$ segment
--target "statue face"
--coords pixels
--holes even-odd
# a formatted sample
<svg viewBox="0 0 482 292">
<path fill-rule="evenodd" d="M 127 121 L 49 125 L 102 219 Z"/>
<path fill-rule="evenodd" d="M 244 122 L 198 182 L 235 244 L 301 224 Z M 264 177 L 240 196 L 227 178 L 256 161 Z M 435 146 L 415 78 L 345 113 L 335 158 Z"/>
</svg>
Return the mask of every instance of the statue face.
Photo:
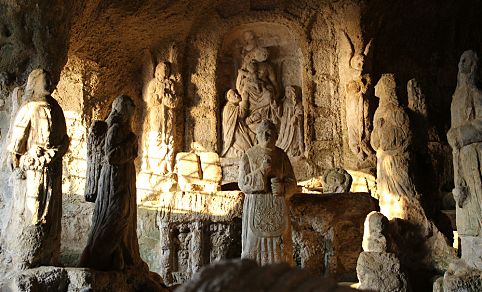
<svg viewBox="0 0 482 292">
<path fill-rule="evenodd" d="M 265 62 L 267 60 L 268 56 L 268 52 L 266 48 L 260 48 L 255 51 L 254 59 L 258 62 Z"/>
<path fill-rule="evenodd" d="M 51 92 L 51 83 L 50 78 L 47 73 L 44 70 L 34 81 L 33 89 L 34 89 L 35 96 L 45 96 L 50 94 Z"/>
<path fill-rule="evenodd" d="M 462 55 L 458 65 L 460 73 L 464 73 L 467 74 L 472 72 L 475 61 L 473 59 L 471 55 L 466 52 L 463 54 Z"/>
<path fill-rule="evenodd" d="M 231 90 L 228 91 L 227 96 L 227 100 L 232 103 L 237 104 L 241 101 L 241 97 L 240 96 L 236 91 L 231 89 Z"/>
<path fill-rule="evenodd" d="M 364 56 L 360 54 L 355 54 L 351 60 L 350 59 L 350 64 L 352 68 L 356 70 L 361 71 L 363 70 L 364 62 L 365 64 Z"/>
<path fill-rule="evenodd" d="M 161 80 L 165 78 L 170 75 L 170 69 L 168 65 L 164 63 L 159 63 L 156 67 L 155 72 L 155 76 L 156 78 Z"/>
<path fill-rule="evenodd" d="M 260 146 L 267 148 L 274 148 L 275 145 L 277 140 L 277 134 L 276 129 L 272 123 L 268 121 L 262 121 L 258 127 L 257 132 L 257 139 Z M 268 125 L 269 122 L 272 125 Z"/>
<path fill-rule="evenodd" d="M 285 93 L 287 98 L 294 104 L 298 103 L 297 102 L 297 98 L 296 93 L 294 88 L 290 86 L 289 86 L 285 88 Z"/>
</svg>

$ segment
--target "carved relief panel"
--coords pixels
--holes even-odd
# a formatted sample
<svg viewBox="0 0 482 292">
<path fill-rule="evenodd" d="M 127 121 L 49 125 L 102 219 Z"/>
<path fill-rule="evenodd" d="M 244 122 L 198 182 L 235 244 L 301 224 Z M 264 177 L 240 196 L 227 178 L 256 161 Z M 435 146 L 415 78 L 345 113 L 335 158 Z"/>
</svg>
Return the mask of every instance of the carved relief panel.
<svg viewBox="0 0 482 292">
<path fill-rule="evenodd" d="M 264 119 L 269 119 L 276 125 L 279 131 L 277 146 L 284 150 L 292 157 L 302 157 L 305 151 L 304 141 L 304 110 L 302 102 L 302 58 L 301 51 L 290 32 L 286 27 L 276 24 L 259 22 L 239 26 L 225 35 L 220 55 L 218 61 L 217 86 L 220 97 L 218 102 L 221 106 L 221 117 L 219 149 L 221 157 L 237 159 L 248 149 L 256 143 L 255 131 L 258 124 Z"/>
</svg>

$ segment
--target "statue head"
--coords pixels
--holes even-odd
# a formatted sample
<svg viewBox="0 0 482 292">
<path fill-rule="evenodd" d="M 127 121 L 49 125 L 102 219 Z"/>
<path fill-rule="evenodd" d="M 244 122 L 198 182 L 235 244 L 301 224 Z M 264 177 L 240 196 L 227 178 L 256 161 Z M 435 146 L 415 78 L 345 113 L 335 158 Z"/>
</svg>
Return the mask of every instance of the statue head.
<svg viewBox="0 0 482 292">
<path fill-rule="evenodd" d="M 376 86 L 375 87 L 375 96 L 379 97 L 380 99 L 380 103 L 390 103 L 396 105 L 398 105 L 397 89 L 397 86 L 394 74 L 382 74 Z"/>
<path fill-rule="evenodd" d="M 160 80 L 167 78 L 170 74 L 170 63 L 168 62 L 161 62 L 156 66 L 155 71 L 155 77 Z"/>
<path fill-rule="evenodd" d="M 241 103 L 241 97 L 235 89 L 229 89 L 226 93 L 226 97 L 227 101 L 232 103 L 235 104 L 239 104 L 240 101 Z"/>
<path fill-rule="evenodd" d="M 297 104 L 299 102 L 299 98 L 297 94 L 296 89 L 294 86 L 286 86 L 285 89 L 285 97 L 289 99 L 293 104 Z"/>
<path fill-rule="evenodd" d="M 135 107 L 135 105 L 133 101 L 129 96 L 125 95 L 121 95 L 114 100 L 112 104 L 112 109 L 110 114 L 107 120 L 108 123 L 111 122 L 116 119 L 119 119 L 124 122 L 129 122 L 132 117 L 134 113 Z"/>
<path fill-rule="evenodd" d="M 471 50 L 467 50 L 462 54 L 458 65 L 459 73 L 459 79 L 460 81 L 460 77 L 465 76 L 470 80 L 475 82 L 475 78 L 477 73 L 478 62 L 478 58 L 477 53 Z"/>
<path fill-rule="evenodd" d="M 269 54 L 267 48 L 263 47 L 258 47 L 254 49 L 254 60 L 257 62 L 265 62 L 268 58 Z"/>
<path fill-rule="evenodd" d="M 245 44 L 245 50 L 249 51 L 253 49 L 255 47 L 255 43 L 256 39 L 255 34 L 251 31 L 246 31 L 243 33 L 243 37 Z"/>
<path fill-rule="evenodd" d="M 256 134 L 257 139 L 259 145 L 265 148 L 274 148 L 278 137 L 278 133 L 275 125 L 270 120 L 264 119 L 266 120 L 261 121 L 257 127 Z"/>
<path fill-rule="evenodd" d="M 34 70 L 30 73 L 28 77 L 26 86 L 25 93 L 27 99 L 32 98 L 36 99 L 37 98 L 41 98 L 50 95 L 52 90 L 51 86 L 51 78 L 49 73 L 45 70 L 40 68 Z"/>
<path fill-rule="evenodd" d="M 350 66 L 354 69 L 358 71 L 363 71 L 363 69 L 365 62 L 365 56 L 361 54 L 355 54 L 350 60 Z"/>
</svg>

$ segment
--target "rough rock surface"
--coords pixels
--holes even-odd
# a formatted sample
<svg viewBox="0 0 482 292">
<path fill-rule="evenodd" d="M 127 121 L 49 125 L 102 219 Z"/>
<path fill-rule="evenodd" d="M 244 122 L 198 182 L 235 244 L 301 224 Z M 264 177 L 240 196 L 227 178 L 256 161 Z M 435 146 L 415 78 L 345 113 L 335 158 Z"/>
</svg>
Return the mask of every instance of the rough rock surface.
<svg viewBox="0 0 482 292">
<path fill-rule="evenodd" d="M 45 266 L 28 270 L 11 276 L 10 280 L 0 283 L 0 291 L 10 291 L 14 292 L 29 291 L 45 292 L 50 291 L 67 292 L 90 291 L 108 292 L 113 291 L 125 292 L 138 291 L 154 292 L 169 291 L 161 286 L 161 279 L 152 274 L 147 274 L 134 270 L 127 270 L 123 272 L 100 272 L 89 269 L 77 268 L 65 268 Z"/>
<path fill-rule="evenodd" d="M 356 264 L 359 253 L 362 251 L 363 223 L 367 214 L 378 209 L 377 201 L 365 193 L 340 193 L 338 194 L 296 194 L 291 200 L 290 210 L 291 218 L 294 256 L 296 265 L 316 275 L 329 275 L 344 281 L 356 281 Z M 345 206 L 343 209 L 338 206 Z"/>
<path fill-rule="evenodd" d="M 449 266 L 449 268 L 444 275 L 443 280 L 443 292 L 449 292 L 464 291 L 469 292 L 482 291 L 482 274 L 481 270 L 470 267 L 462 261 L 454 262 Z"/>
<path fill-rule="evenodd" d="M 407 281 L 405 276 L 401 270 L 400 261 L 394 253 L 380 252 L 362 252 L 358 258 L 357 267 L 357 273 L 361 284 L 356 288 L 370 290 L 368 289 L 384 292 L 392 291 L 403 292 L 407 291 Z"/>
<path fill-rule="evenodd" d="M 202 292 L 227 291 L 315 291 L 323 292 L 334 291 L 340 292 L 345 291 L 356 291 L 352 289 L 338 286 L 332 279 L 318 276 L 313 276 L 303 270 L 291 268 L 286 264 L 271 264 L 260 267 L 254 261 L 245 259 L 237 259 L 235 260 L 224 261 L 213 264 L 202 269 L 189 281 L 174 291 L 179 292 L 190 292 L 198 291 Z"/>
</svg>

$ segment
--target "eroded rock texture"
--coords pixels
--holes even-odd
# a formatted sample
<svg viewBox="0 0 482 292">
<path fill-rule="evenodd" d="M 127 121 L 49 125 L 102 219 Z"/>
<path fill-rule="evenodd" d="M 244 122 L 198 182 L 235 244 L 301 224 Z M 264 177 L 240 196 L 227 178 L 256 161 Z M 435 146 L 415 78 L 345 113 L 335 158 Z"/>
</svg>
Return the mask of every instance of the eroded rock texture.
<svg viewBox="0 0 482 292">
<path fill-rule="evenodd" d="M 331 279 L 318 276 L 313 276 L 307 273 L 302 270 L 291 268 L 286 264 L 272 264 L 261 267 L 253 261 L 245 259 L 238 260 L 223 261 L 206 267 L 194 275 L 193 279 L 183 285 L 175 290 L 180 292 L 197 291 L 298 291 L 354 291 L 354 289 L 340 287 Z"/>
</svg>

